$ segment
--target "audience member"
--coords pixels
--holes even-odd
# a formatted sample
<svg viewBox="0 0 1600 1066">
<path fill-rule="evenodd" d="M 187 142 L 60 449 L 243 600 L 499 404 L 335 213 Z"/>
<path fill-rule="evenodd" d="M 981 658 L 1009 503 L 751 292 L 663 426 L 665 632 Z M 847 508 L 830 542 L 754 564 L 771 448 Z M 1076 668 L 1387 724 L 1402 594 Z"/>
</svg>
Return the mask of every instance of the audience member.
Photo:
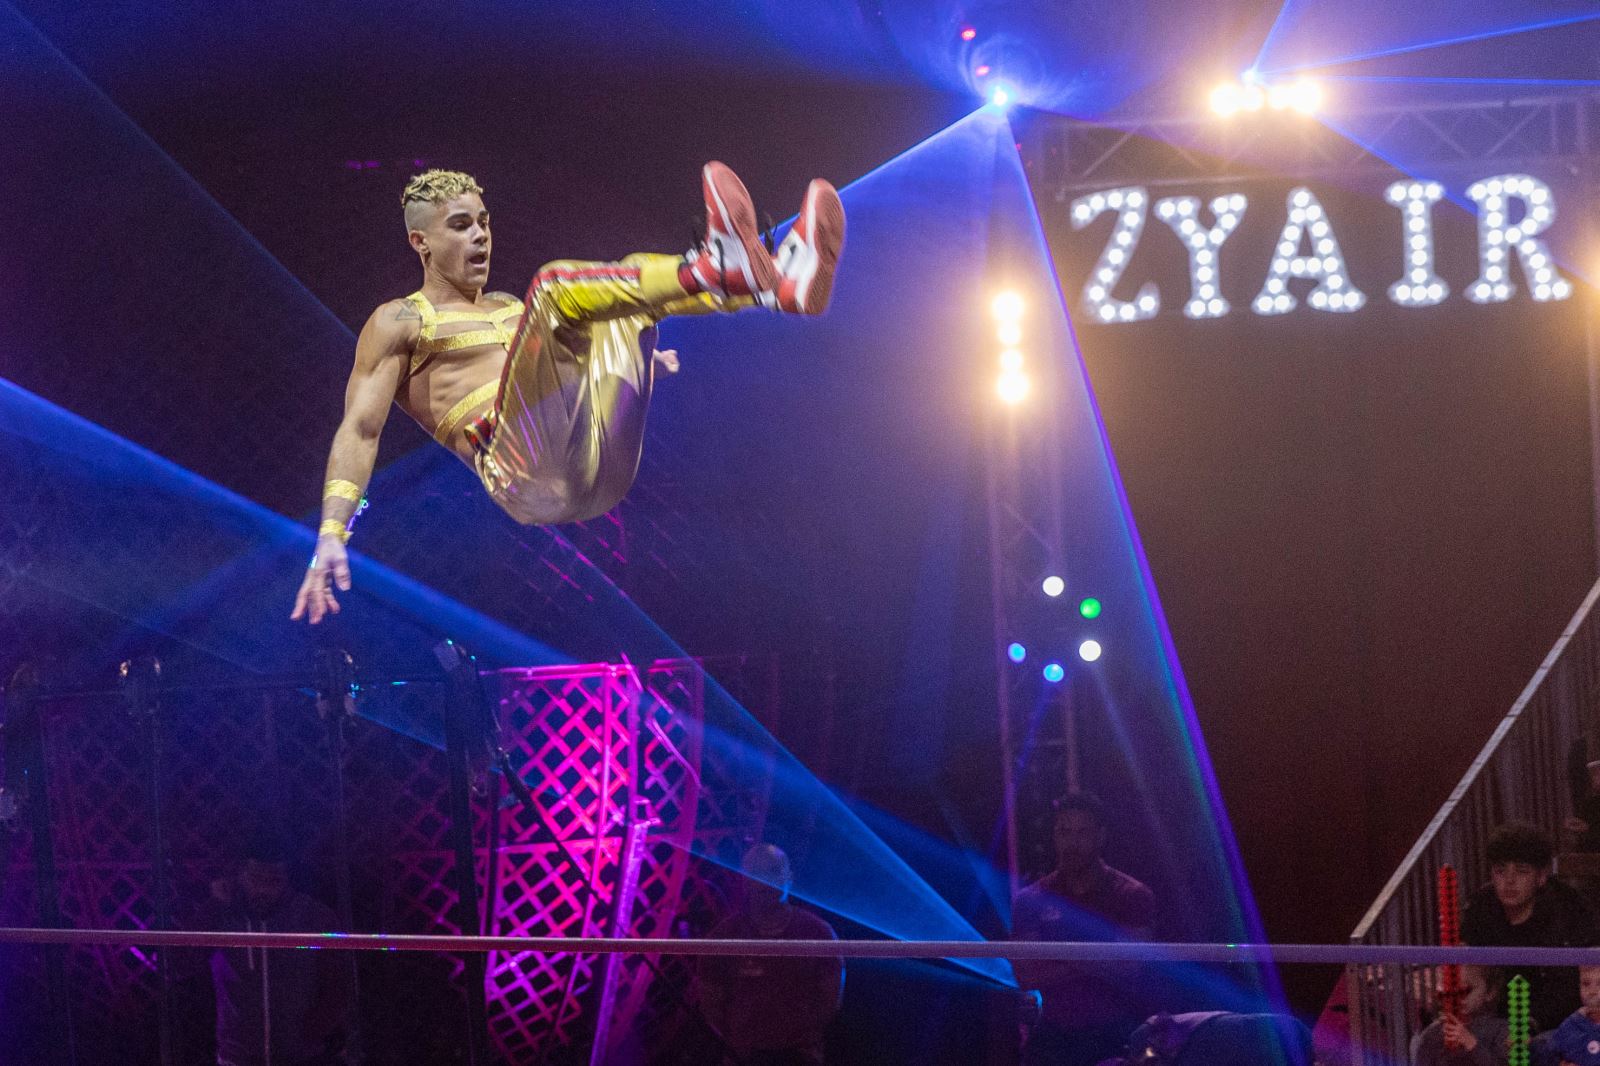
<svg viewBox="0 0 1600 1066">
<path fill-rule="evenodd" d="M 1574 835 L 1573 851 L 1593 853 L 1600 852 L 1600 758 L 1589 758 L 1585 741 L 1581 739 L 1575 742 L 1569 755 L 1569 780 L 1572 790 L 1573 815 L 1566 820 L 1565 828 Z"/>
<path fill-rule="evenodd" d="M 1540 947 L 1593 946 L 1597 941 L 1597 925 L 1593 915 L 1577 891 L 1551 876 L 1553 845 L 1549 837 L 1534 826 L 1513 822 L 1500 826 L 1491 834 L 1487 847 L 1491 881 L 1472 895 L 1465 909 L 1462 924 L 1462 941 L 1473 946 Z M 1529 982 L 1530 1014 L 1537 1030 L 1554 1028 L 1580 1004 L 1570 968 L 1529 967 L 1517 969 Z"/>
<path fill-rule="evenodd" d="M 216 1002 L 217 1066 L 333 1066 L 345 1062 L 343 1047 L 349 1031 L 353 1002 L 348 959 L 335 951 L 220 948 L 211 953 L 211 973 Z M 326 932 L 338 928 L 332 909 L 290 886 L 288 849 L 281 840 L 268 834 L 249 839 L 235 875 L 212 882 L 212 898 L 200 919 L 201 929 L 220 931 L 269 932 Z"/>
<path fill-rule="evenodd" d="M 1504 994 L 1505 978 L 1501 971 L 1474 965 L 1463 965 L 1461 969 L 1462 996 L 1456 1013 L 1444 1012 L 1419 1034 L 1413 1043 L 1412 1052 L 1413 1066 L 1505 1066 L 1509 1059 L 1508 1023 L 1496 1012 Z"/>
<path fill-rule="evenodd" d="M 1564 1020 L 1550 1037 L 1549 1048 L 1562 1066 L 1600 1066 L 1600 965 L 1579 967 L 1579 993 L 1581 1006 Z"/>
<path fill-rule="evenodd" d="M 844 973 L 842 957 L 756 957 L 702 956 L 695 986 L 703 1015 L 725 1044 L 728 1061 L 743 1066 L 814 1066 L 823 1062 L 825 1029 L 840 1007 Z M 716 924 L 707 936 L 712 939 L 836 940 L 834 929 L 821 918 L 788 902 L 792 873 L 786 853 L 771 844 L 756 844 L 745 853 L 740 866 L 746 877 L 742 908 Z"/>
<path fill-rule="evenodd" d="M 1017 895 L 1013 912 L 1012 939 L 1034 941 L 1101 941 L 1149 939 L 1157 910 L 1152 891 L 1138 880 L 1106 864 L 1103 857 L 1109 834 L 1102 802 L 1090 793 L 1076 792 L 1055 802 L 1053 832 L 1057 864 L 1052 872 Z M 1021 989 L 1038 989 L 1042 995 L 1042 1017 L 1029 1034 L 1023 1053 L 1026 1066 L 1089 1066 L 1121 1052 L 1131 1032 L 1145 1018 L 1139 994 L 1141 969 L 1137 964 L 1085 963 L 1016 960 L 1013 964 Z"/>
</svg>

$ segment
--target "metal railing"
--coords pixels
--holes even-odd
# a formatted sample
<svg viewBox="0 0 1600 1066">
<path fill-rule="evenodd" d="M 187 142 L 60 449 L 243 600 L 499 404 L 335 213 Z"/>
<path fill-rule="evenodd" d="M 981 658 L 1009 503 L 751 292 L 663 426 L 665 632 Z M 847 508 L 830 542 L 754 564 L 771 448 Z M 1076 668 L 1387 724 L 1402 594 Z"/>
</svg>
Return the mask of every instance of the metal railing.
<svg viewBox="0 0 1600 1066">
<path fill-rule="evenodd" d="M 1433 945 L 1438 941 L 1437 898 L 1438 872 L 1446 863 L 1455 867 L 1470 885 L 1487 866 L 1484 850 L 1493 827 L 1509 819 L 1531 822 L 1556 835 L 1570 806 L 1567 760 L 1570 744 L 1584 736 L 1600 703 L 1600 621 L 1592 610 L 1600 596 L 1600 584 L 1595 585 L 1519 697 L 1358 925 L 1350 940 L 1355 945 Z M 1354 1066 L 1393 1066 L 1410 1062 L 1410 1045 L 1425 1011 L 1434 1007 L 1433 967 L 1407 964 L 1351 965 L 1346 968 Z"/>
</svg>

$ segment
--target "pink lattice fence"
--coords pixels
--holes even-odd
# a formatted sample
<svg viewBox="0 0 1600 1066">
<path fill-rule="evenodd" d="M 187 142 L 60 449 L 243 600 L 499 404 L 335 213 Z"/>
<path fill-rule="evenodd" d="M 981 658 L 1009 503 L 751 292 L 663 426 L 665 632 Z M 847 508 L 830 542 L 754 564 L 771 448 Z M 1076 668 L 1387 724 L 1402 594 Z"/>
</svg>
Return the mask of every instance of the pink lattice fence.
<svg viewBox="0 0 1600 1066">
<path fill-rule="evenodd" d="M 516 769 L 536 795 L 537 815 L 516 806 L 502 809 L 488 925 L 497 934 L 656 937 L 704 927 L 724 907 L 720 869 L 692 852 L 729 862 L 761 830 L 766 798 L 719 788 L 719 769 L 700 749 L 705 675 L 694 661 L 667 661 L 642 669 L 609 664 L 502 671 L 488 678 Z M 181 925 L 224 866 L 225 843 L 269 816 L 292 819 L 304 857 L 325 891 L 333 865 L 333 761 L 326 730 L 307 697 L 297 694 L 217 697 L 203 706 L 173 706 L 165 714 L 169 756 L 162 788 L 175 920 Z M 49 717 L 48 753 L 63 911 L 80 927 L 145 928 L 153 921 L 147 766 L 134 724 L 116 706 L 61 706 Z M 400 932 L 455 931 L 445 761 L 442 752 L 370 722 L 351 722 L 343 754 L 358 927 Z M 491 955 L 486 981 L 493 1041 L 507 1063 L 534 1063 L 586 1053 L 601 1017 L 610 1021 L 607 1047 L 644 1040 L 657 1050 L 693 1030 L 684 1001 L 690 971 L 676 959 L 518 953 Z M 158 988 L 152 957 L 144 951 L 74 950 L 69 965 L 78 1013 L 107 1024 L 149 1016 Z M 26 921 L 34 911 L 26 833 L 13 835 L 0 921 Z M 479 885 L 489 885 L 490 788 L 478 787 L 473 802 Z M 630 908 L 616 894 L 629 827 L 637 823 L 637 881 Z"/>
</svg>

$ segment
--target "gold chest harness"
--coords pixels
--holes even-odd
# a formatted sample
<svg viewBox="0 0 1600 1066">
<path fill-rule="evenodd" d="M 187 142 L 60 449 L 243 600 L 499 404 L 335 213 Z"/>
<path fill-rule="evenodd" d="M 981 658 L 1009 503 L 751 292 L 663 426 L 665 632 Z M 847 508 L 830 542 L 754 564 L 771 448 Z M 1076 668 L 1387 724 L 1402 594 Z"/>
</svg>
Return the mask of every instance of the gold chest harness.
<svg viewBox="0 0 1600 1066">
<path fill-rule="evenodd" d="M 422 320 L 418 338 L 403 380 L 408 380 L 439 354 L 492 344 L 509 349 L 524 308 L 522 301 L 513 298 L 507 303 L 480 311 L 438 311 L 419 290 L 405 298 Z M 447 446 L 450 438 L 467 414 L 484 403 L 492 401 L 497 394 L 500 382 L 498 378 L 474 390 L 453 406 L 443 417 L 433 431 L 434 438 Z M 439 326 L 457 324 L 477 324 L 480 328 L 438 335 Z"/>
</svg>

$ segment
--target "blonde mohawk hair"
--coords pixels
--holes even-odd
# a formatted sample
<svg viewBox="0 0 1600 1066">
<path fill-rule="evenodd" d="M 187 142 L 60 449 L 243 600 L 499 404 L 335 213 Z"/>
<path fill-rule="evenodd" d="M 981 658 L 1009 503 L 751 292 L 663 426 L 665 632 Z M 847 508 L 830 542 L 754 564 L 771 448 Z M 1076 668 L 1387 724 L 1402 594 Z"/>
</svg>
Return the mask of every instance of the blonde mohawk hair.
<svg viewBox="0 0 1600 1066">
<path fill-rule="evenodd" d="M 402 208 L 414 203 L 441 204 L 454 197 L 469 193 L 482 194 L 483 190 L 471 175 L 461 172 L 434 168 L 415 176 L 407 184 L 402 195 Z"/>
</svg>

